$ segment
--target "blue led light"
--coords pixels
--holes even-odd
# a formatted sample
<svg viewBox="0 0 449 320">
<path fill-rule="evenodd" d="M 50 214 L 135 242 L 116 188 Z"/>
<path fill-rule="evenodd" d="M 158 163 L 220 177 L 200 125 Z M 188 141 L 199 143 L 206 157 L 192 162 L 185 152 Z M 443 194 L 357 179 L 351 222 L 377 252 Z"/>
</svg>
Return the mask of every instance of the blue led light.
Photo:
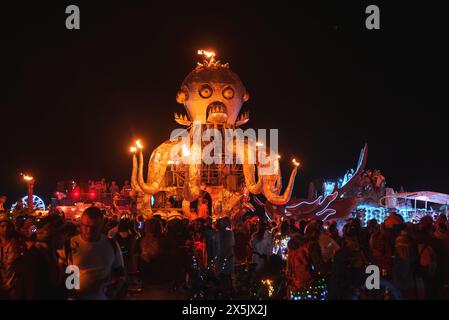
<svg viewBox="0 0 449 320">
<path fill-rule="evenodd" d="M 324 181 L 324 197 L 326 197 L 331 194 L 332 194 L 335 188 L 335 182 L 330 181 L 326 181 L 325 183 Z"/>
<path fill-rule="evenodd" d="M 37 210 L 46 210 L 46 207 L 44 202 L 41 198 L 36 195 L 33 195 L 33 199 L 34 209 Z M 21 200 L 24 208 L 28 208 L 28 196 L 24 196 Z M 17 205 L 17 202 L 11 206 L 11 210 L 12 212 Z"/>
<path fill-rule="evenodd" d="M 389 209 L 387 208 L 368 205 L 360 205 L 357 207 L 357 211 L 364 211 L 363 215 L 361 217 L 363 226 L 366 226 L 369 220 L 376 219 L 379 224 L 384 222 L 384 221 L 389 215 Z M 438 214 L 431 207 L 429 210 L 421 209 L 416 209 L 408 207 L 406 208 L 395 208 L 397 213 L 403 217 L 404 222 L 408 222 L 417 223 L 423 216 L 430 215 L 435 220 Z"/>
</svg>

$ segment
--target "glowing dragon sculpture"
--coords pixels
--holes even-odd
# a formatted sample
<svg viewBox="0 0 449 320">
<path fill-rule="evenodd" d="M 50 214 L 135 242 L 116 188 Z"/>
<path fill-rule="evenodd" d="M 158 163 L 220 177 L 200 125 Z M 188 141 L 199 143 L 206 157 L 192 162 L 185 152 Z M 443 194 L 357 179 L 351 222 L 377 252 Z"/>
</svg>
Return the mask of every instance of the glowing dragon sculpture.
<svg viewBox="0 0 449 320">
<path fill-rule="evenodd" d="M 286 204 L 280 206 L 268 200 L 264 203 L 256 197 L 256 203 L 265 207 L 265 211 L 268 217 L 271 218 L 276 215 L 287 216 L 291 216 L 300 219 L 317 219 L 321 220 L 336 219 L 341 219 L 349 216 L 360 200 L 358 196 L 353 194 L 353 191 L 363 186 L 361 179 L 362 173 L 365 169 L 368 151 L 368 145 L 365 145 L 360 154 L 357 169 L 351 178 L 340 188 L 335 187 L 334 191 L 330 194 L 324 197 L 320 196 L 316 199 L 312 201 L 305 199 L 292 199 Z"/>
</svg>

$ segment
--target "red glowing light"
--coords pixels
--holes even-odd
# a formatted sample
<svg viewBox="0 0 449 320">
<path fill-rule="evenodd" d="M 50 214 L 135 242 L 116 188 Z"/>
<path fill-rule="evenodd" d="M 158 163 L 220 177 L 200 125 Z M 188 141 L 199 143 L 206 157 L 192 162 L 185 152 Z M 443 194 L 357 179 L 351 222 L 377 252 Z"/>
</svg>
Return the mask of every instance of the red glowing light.
<svg viewBox="0 0 449 320">
<path fill-rule="evenodd" d="M 81 195 L 80 189 L 78 188 L 76 188 L 72 190 L 72 197 L 75 199 L 79 199 Z"/>
</svg>

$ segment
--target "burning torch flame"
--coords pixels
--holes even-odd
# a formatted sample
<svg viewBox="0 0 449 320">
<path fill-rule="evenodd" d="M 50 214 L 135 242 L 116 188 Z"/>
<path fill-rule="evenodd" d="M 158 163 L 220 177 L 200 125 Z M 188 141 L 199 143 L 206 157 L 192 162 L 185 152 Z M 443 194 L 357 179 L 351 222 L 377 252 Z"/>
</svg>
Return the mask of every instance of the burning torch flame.
<svg viewBox="0 0 449 320">
<path fill-rule="evenodd" d="M 130 147 L 130 152 L 132 153 L 136 153 L 137 151 L 137 147 L 133 146 Z"/>
<path fill-rule="evenodd" d="M 185 158 L 186 157 L 190 156 L 190 151 L 184 143 L 182 146 L 182 154 Z"/>
<path fill-rule="evenodd" d="M 196 52 L 200 55 L 202 55 L 206 57 L 207 58 L 214 58 L 215 56 L 215 52 L 203 50 L 204 49 L 201 49 Z"/>
<path fill-rule="evenodd" d="M 138 149 L 143 149 L 143 145 L 141 144 L 141 140 L 139 139 L 138 141 L 137 139 L 135 143 Z"/>
<path fill-rule="evenodd" d="M 31 176 L 27 175 L 23 175 L 23 179 L 28 182 L 33 180 L 34 178 Z"/>
<path fill-rule="evenodd" d="M 300 164 L 300 163 L 295 160 L 297 159 L 293 159 L 292 162 L 294 165 L 298 167 Z"/>
</svg>

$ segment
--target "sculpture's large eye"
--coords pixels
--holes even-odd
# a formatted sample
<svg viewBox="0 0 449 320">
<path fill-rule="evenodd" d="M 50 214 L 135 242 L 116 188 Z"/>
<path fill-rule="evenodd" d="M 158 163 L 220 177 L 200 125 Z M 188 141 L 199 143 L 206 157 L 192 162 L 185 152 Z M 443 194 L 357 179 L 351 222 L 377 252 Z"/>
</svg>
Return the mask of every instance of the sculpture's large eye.
<svg viewBox="0 0 449 320">
<path fill-rule="evenodd" d="M 200 96 L 204 98 L 208 98 L 212 96 L 213 91 L 211 87 L 209 85 L 205 84 L 200 87 L 199 92 Z"/>
<path fill-rule="evenodd" d="M 227 99 L 232 99 L 234 96 L 234 89 L 233 91 L 232 87 L 229 86 L 225 88 L 224 89 L 222 93 L 224 98 Z"/>
</svg>

